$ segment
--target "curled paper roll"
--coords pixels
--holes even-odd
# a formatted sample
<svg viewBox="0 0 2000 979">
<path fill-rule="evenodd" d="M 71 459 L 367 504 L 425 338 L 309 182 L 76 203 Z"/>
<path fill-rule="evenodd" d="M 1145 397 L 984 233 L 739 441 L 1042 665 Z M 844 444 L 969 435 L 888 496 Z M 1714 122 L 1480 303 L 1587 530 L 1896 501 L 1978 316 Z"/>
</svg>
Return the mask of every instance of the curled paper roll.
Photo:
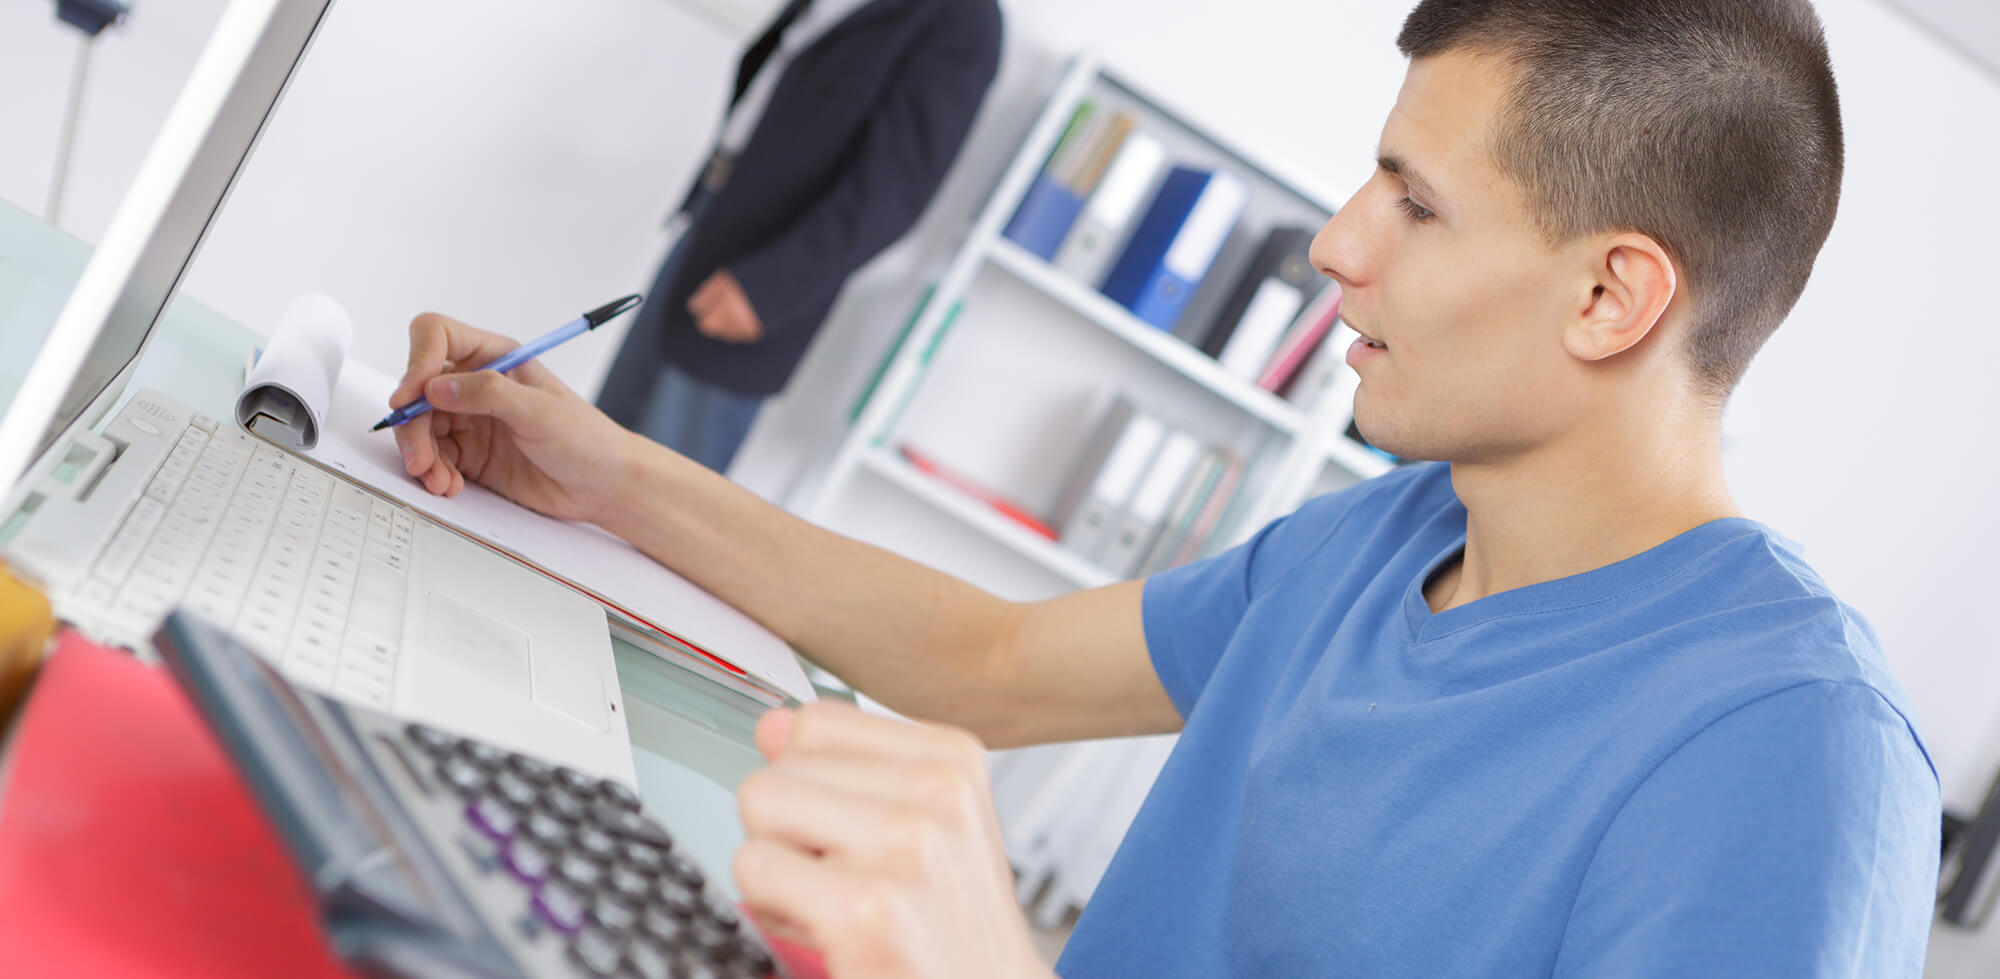
<svg viewBox="0 0 2000 979">
<path fill-rule="evenodd" d="M 245 428 L 295 449 L 303 450 L 315 447 L 332 402 L 335 384 L 351 343 L 352 322 L 340 304 L 320 293 L 306 293 L 294 299 L 282 317 L 265 350 L 250 373 L 236 405 L 237 422 Z"/>
</svg>

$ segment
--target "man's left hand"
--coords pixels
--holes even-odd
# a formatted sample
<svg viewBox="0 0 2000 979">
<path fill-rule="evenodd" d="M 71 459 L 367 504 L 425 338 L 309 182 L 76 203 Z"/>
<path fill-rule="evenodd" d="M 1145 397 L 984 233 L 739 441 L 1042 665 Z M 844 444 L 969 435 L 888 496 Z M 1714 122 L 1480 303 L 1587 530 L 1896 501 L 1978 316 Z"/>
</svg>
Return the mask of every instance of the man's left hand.
<svg viewBox="0 0 2000 979">
<path fill-rule="evenodd" d="M 763 328 L 759 317 L 740 284 L 728 269 L 721 269 L 712 274 L 690 297 L 688 308 L 698 330 L 709 338 L 730 343 L 748 344 L 763 339 Z"/>
<path fill-rule="evenodd" d="M 1014 884 L 993 806 L 984 746 L 968 732 L 865 714 L 850 706 L 829 703 L 769 712 L 758 722 L 755 741 L 770 765 L 747 776 L 737 792 L 747 839 L 734 860 L 734 874 L 747 907 L 777 936 L 817 946 L 831 977 L 1049 977 L 1015 900 Z"/>
</svg>

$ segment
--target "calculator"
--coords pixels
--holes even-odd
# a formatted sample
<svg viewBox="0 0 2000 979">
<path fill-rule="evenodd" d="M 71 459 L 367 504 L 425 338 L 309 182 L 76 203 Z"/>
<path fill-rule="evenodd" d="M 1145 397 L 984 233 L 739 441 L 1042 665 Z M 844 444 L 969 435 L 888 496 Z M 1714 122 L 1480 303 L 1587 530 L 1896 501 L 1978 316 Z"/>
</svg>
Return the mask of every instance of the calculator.
<svg viewBox="0 0 2000 979">
<path fill-rule="evenodd" d="M 629 786 L 337 700 L 293 684 L 234 638 L 196 615 L 171 613 L 155 638 L 161 656 L 240 772 L 315 894 L 332 948 L 357 974 L 381 977 L 633 977 L 637 979 L 757 979 L 785 974 L 751 923 L 710 892 L 706 873 L 645 810 Z"/>
</svg>

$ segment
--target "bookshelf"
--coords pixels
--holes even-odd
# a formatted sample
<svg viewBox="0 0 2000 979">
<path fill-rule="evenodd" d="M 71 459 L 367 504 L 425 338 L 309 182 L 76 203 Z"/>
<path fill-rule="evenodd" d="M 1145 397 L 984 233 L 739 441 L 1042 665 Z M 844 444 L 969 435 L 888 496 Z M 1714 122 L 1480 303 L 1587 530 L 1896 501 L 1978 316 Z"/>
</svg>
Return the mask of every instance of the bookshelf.
<svg viewBox="0 0 2000 979">
<path fill-rule="evenodd" d="M 1148 325 L 1120 304 L 1002 235 L 1082 100 L 1137 115 L 1139 127 L 1164 145 L 1169 162 L 1231 171 L 1250 187 L 1242 217 L 1182 316 L 1181 325 L 1214 317 L 1272 225 L 1319 228 L 1334 209 L 1313 192 L 1223 141 L 1090 58 L 1080 56 L 1061 73 L 981 210 L 881 368 L 821 479 L 786 504 L 812 521 L 952 573 L 1007 599 L 1034 600 L 1112 583 L 1118 576 L 903 459 L 900 447 L 914 447 L 1017 506 L 1047 518 L 1112 390 L 1122 392 L 1171 424 L 1244 459 L 1243 481 L 1202 555 L 1224 551 L 1311 496 L 1387 472 L 1391 463 L 1342 435 L 1351 418 L 1351 387 L 1338 389 L 1309 412 L 1227 370 L 1183 336 Z M 1086 899 L 1122 829 L 1051 796 L 1066 784 L 1125 785 L 1138 796 L 1111 800 L 1104 810 L 1130 818 L 1167 749 L 1120 742 L 1034 748 L 995 756 L 1003 822 L 1021 881 L 1054 881 L 1038 913 L 1045 917 Z"/>
</svg>

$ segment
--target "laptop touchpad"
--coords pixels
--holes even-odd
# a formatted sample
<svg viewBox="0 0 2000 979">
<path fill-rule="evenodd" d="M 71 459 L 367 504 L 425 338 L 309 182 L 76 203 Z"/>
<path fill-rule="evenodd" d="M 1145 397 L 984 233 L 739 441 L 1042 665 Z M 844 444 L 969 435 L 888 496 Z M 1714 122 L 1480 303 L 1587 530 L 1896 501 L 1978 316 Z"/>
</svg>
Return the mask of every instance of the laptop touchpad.
<svg viewBox="0 0 2000 979">
<path fill-rule="evenodd" d="M 460 603 L 447 595 L 434 591 L 429 593 L 424 628 L 424 646 L 438 656 L 478 672 L 498 684 L 525 697 L 529 696 L 532 681 L 529 637 L 516 629 Z"/>
</svg>

